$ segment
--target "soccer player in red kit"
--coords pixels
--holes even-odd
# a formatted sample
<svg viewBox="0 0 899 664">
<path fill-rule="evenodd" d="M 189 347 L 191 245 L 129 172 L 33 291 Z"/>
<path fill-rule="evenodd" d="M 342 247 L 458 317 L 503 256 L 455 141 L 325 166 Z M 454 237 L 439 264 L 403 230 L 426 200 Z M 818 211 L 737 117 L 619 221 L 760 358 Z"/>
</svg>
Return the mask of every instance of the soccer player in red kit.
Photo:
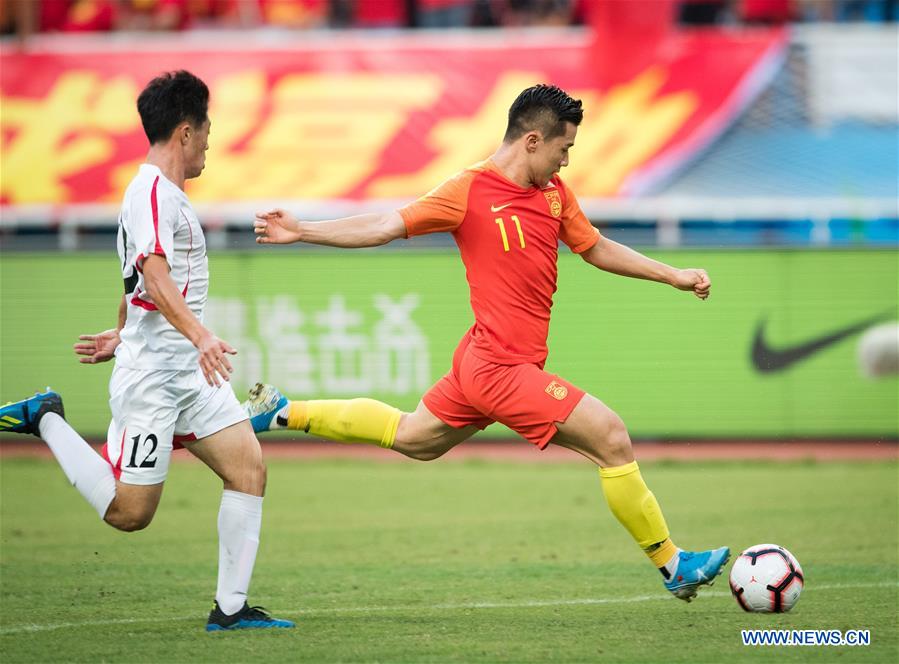
<svg viewBox="0 0 899 664">
<path fill-rule="evenodd" d="M 544 371 L 552 298 L 556 288 L 559 239 L 589 264 L 615 274 L 666 283 L 704 299 L 710 294 L 710 280 L 702 269 L 677 269 L 656 261 L 602 236 L 589 222 L 557 172 L 567 165 L 583 113 L 580 103 L 555 86 L 539 85 L 524 90 L 510 107 L 508 127 L 502 144 L 490 158 L 457 174 L 420 199 L 396 211 L 320 222 L 302 222 L 279 210 L 257 215 L 255 230 L 259 244 L 301 242 L 349 248 L 383 245 L 396 239 L 437 232 L 452 232 L 466 270 L 475 322 L 456 348 L 450 371 L 425 394 L 414 413 L 406 413 L 371 399 L 288 401 L 275 387 L 258 384 L 245 404 L 256 432 L 288 428 L 339 441 L 376 444 L 419 460 L 432 460 L 497 420 L 543 450 L 550 443 L 573 449 L 598 464 L 603 491 L 611 510 L 661 572 L 669 591 L 688 602 L 720 573 L 730 554 L 726 547 L 697 553 L 680 550 L 672 541 L 660 507 L 642 479 L 625 426 L 617 414 L 599 400 L 559 376 Z"/>
</svg>

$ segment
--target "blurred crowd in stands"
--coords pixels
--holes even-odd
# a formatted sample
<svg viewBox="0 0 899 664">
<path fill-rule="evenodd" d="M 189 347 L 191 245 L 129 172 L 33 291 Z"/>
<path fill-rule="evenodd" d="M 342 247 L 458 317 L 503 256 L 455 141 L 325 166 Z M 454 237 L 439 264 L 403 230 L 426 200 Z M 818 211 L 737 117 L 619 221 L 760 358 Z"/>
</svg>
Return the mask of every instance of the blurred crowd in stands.
<svg viewBox="0 0 899 664">
<path fill-rule="evenodd" d="M 584 23 L 592 3 L 604 0 L 0 0 L 0 26 L 3 34 L 128 30 L 137 31 L 162 31 L 211 28 L 405 28 L 563 26 Z M 680 23 L 687 25 L 758 23 L 766 24 L 801 21 L 899 21 L 899 0 L 675 0 Z"/>
</svg>

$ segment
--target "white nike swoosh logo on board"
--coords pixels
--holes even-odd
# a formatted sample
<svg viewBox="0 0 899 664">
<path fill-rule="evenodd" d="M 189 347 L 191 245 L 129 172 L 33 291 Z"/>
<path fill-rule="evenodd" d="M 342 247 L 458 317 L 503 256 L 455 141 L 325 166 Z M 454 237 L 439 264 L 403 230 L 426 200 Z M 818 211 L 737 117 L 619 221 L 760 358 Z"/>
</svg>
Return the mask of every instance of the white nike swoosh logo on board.
<svg viewBox="0 0 899 664">
<path fill-rule="evenodd" d="M 511 203 L 507 203 L 507 204 L 500 206 L 495 206 L 491 205 L 491 211 L 495 213 L 500 211 L 512 204 Z"/>
</svg>

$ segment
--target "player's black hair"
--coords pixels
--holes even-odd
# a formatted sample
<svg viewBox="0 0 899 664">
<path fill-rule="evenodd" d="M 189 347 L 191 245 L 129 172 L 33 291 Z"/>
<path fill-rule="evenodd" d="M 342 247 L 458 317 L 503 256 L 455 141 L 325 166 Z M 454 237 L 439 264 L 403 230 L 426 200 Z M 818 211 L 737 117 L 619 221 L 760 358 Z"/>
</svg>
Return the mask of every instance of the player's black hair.
<svg viewBox="0 0 899 664">
<path fill-rule="evenodd" d="M 553 85 L 539 84 L 523 90 L 510 107 L 506 132 L 503 140 L 507 142 L 515 140 L 529 131 L 540 130 L 544 138 L 548 140 L 564 134 L 566 121 L 578 126 L 583 118 L 582 101 L 573 99 L 561 89 Z"/>
<path fill-rule="evenodd" d="M 209 93 L 207 85 L 200 79 L 187 71 L 180 70 L 162 74 L 150 81 L 140 94 L 137 101 L 137 106 L 145 133 L 151 145 L 168 139 L 179 124 L 188 120 L 195 128 L 207 121 Z"/>
</svg>

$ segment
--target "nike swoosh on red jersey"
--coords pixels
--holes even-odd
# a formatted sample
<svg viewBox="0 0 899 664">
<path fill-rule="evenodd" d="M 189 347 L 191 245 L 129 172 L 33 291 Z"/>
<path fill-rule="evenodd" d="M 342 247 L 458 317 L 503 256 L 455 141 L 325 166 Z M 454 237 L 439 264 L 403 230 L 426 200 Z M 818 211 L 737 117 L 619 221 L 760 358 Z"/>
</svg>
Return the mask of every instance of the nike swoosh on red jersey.
<svg viewBox="0 0 899 664">
<path fill-rule="evenodd" d="M 499 206 L 495 206 L 491 205 L 491 211 L 495 213 L 500 211 L 512 204 L 511 203 L 507 203 L 507 204 Z"/>
</svg>

